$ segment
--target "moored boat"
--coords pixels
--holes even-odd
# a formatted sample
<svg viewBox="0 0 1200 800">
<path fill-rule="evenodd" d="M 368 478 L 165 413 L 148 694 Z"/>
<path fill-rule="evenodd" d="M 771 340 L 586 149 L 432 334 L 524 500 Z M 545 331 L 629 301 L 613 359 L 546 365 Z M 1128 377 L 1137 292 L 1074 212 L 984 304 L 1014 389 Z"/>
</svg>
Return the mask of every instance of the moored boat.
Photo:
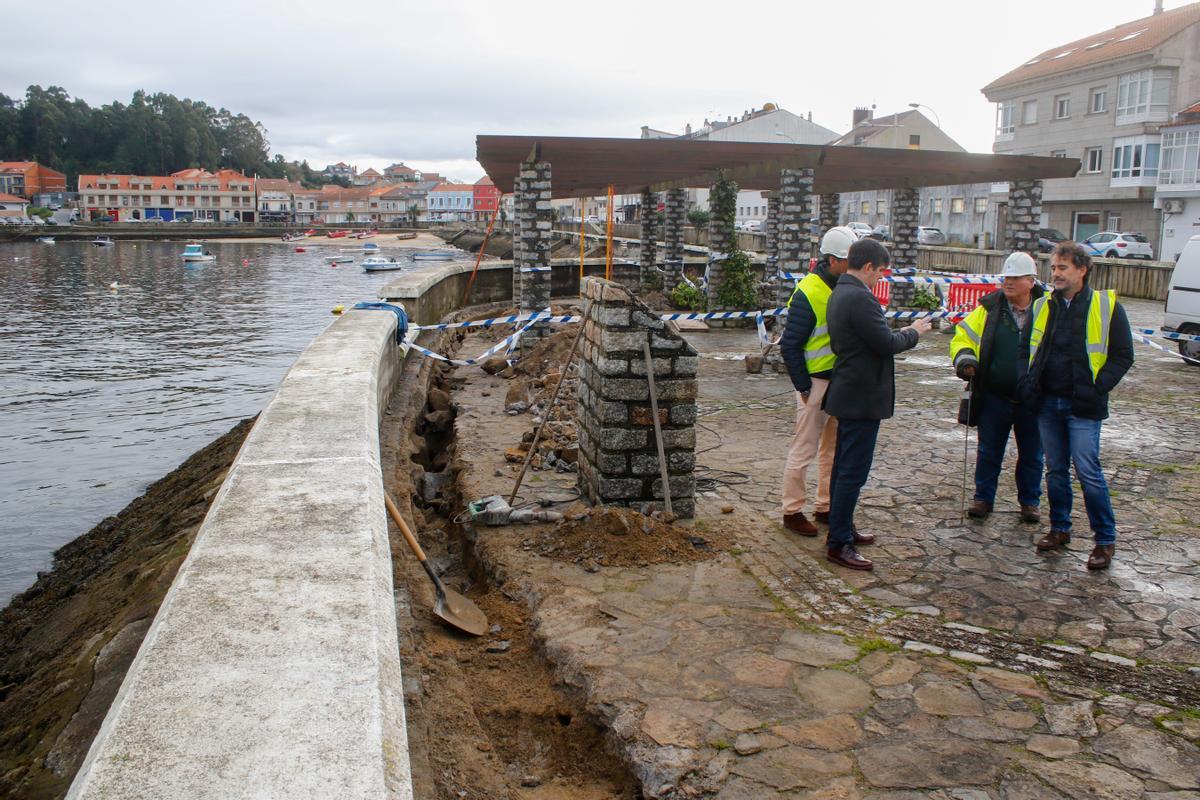
<svg viewBox="0 0 1200 800">
<path fill-rule="evenodd" d="M 353 252 L 376 253 L 380 252 L 380 248 L 378 244 L 372 243 L 366 243 L 358 247 L 348 248 L 339 248 L 339 252 Z"/>
<path fill-rule="evenodd" d="M 378 231 L 370 230 L 368 231 L 363 231 L 353 234 L 354 238 L 359 239 L 363 239 L 375 236 Z"/>
<path fill-rule="evenodd" d="M 413 259 L 417 261 L 433 261 L 452 260 L 455 256 L 454 251 L 419 251 L 412 254 Z"/>
<path fill-rule="evenodd" d="M 408 233 L 401 233 L 396 235 L 397 240 L 406 240 L 415 239 L 418 234 L 410 232 Z"/>
<path fill-rule="evenodd" d="M 39 237 L 35 240 L 39 243 L 46 244 L 55 244 L 55 238 L 51 236 L 44 237 Z"/>
<path fill-rule="evenodd" d="M 114 245 L 114 241 L 109 236 L 98 236 L 89 243 L 95 246 L 106 247 Z"/>
<path fill-rule="evenodd" d="M 327 238 L 333 239 L 338 238 L 344 238 L 347 236 L 348 232 L 344 230 L 338 231 L 331 231 L 327 234 Z"/>
<path fill-rule="evenodd" d="M 330 264 L 345 263 L 353 263 L 353 258 L 349 256 L 335 256 L 325 256 L 324 260 Z"/>
<path fill-rule="evenodd" d="M 405 268 L 404 264 L 394 259 L 382 257 L 368 257 L 362 261 L 363 270 L 368 272 L 401 270 Z"/>
<path fill-rule="evenodd" d="M 199 243 L 189 243 L 185 247 L 181 255 L 182 261 L 191 263 L 210 262 L 215 260 L 215 256 L 211 252 L 206 250 Z"/>
</svg>

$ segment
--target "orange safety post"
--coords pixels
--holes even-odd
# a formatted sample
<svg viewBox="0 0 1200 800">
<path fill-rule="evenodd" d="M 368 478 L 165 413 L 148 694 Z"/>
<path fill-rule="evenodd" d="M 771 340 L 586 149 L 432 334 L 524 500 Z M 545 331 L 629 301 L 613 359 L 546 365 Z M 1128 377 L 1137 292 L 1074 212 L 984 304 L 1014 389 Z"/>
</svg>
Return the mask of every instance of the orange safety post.
<svg viewBox="0 0 1200 800">
<path fill-rule="evenodd" d="M 497 199 L 497 205 L 492 214 L 484 239 L 482 243 L 472 272 L 468 280 L 461 305 L 466 307 L 480 263 L 493 230 L 503 199 L 503 193 Z"/>
<path fill-rule="evenodd" d="M 607 191 L 607 231 L 606 254 L 606 269 L 605 276 L 606 280 L 612 280 L 613 230 L 613 223 L 614 211 L 613 207 L 614 199 L 614 187 L 610 184 Z"/>
</svg>

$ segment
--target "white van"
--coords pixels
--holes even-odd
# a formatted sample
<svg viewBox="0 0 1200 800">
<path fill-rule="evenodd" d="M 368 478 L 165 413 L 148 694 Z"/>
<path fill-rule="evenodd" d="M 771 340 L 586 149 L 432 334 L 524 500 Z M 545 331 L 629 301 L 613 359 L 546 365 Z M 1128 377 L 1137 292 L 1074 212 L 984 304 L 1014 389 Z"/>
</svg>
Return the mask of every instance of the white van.
<svg viewBox="0 0 1200 800">
<path fill-rule="evenodd" d="M 1180 254 L 1172 273 L 1162 326 L 1164 330 L 1195 335 L 1200 335 L 1200 234 L 1190 238 Z M 1200 342 L 1190 341 L 1179 341 L 1179 353 L 1200 360 Z M 1189 364 L 1197 365 L 1189 360 Z"/>
</svg>

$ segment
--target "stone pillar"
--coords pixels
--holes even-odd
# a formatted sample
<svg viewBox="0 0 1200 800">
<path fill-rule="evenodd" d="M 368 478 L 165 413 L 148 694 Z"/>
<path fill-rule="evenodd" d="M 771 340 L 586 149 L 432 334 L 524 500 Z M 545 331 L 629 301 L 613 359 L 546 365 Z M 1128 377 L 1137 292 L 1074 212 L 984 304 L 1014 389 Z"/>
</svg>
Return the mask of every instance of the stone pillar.
<svg viewBox="0 0 1200 800">
<path fill-rule="evenodd" d="M 819 208 L 819 235 L 822 235 L 831 228 L 839 225 L 840 209 L 840 193 L 826 193 L 820 195 Z"/>
<path fill-rule="evenodd" d="M 1007 222 L 1005 236 L 1005 247 L 1011 251 L 1024 251 L 1033 255 L 1036 262 L 1038 250 L 1038 231 L 1040 227 L 1043 185 L 1041 179 L 1010 181 Z"/>
<path fill-rule="evenodd" d="M 641 235 L 639 292 L 644 293 L 650 291 L 658 283 L 657 256 L 657 195 L 648 189 L 644 189 L 641 196 Z"/>
<path fill-rule="evenodd" d="M 783 306 L 789 301 L 797 281 L 785 278 L 785 274 L 800 274 L 808 271 L 808 260 L 810 256 L 809 232 L 811 213 L 811 194 L 813 183 L 813 169 L 785 169 L 781 171 L 778 228 L 778 261 L 776 302 Z"/>
<path fill-rule="evenodd" d="M 671 189 L 666 192 L 665 203 L 664 243 L 665 247 L 664 272 L 664 291 L 668 293 L 676 287 L 681 281 L 684 250 L 684 242 L 683 233 L 686 220 L 686 189 Z"/>
<path fill-rule="evenodd" d="M 550 306 L 551 284 L 550 254 L 552 249 L 553 215 L 551 200 L 551 165 L 547 162 L 524 162 L 520 172 L 522 191 L 521 208 L 516 212 L 520 222 L 520 261 L 513 263 L 519 274 L 519 312 L 523 314 L 543 311 Z M 527 331 L 520 341 L 523 351 L 549 332 L 549 327 L 540 323 Z"/>
<path fill-rule="evenodd" d="M 681 517 L 693 517 L 695 507 L 695 443 L 697 354 L 672 326 L 668 326 L 621 285 L 593 276 L 584 280 L 581 294 L 588 305 L 584 325 L 576 426 L 579 440 L 578 485 L 581 495 L 591 503 L 627 506 L 644 512 L 661 509 L 664 496 L 652 416 L 643 343 L 649 340 L 657 393 L 658 412 L 668 469 L 669 489 L 674 512 Z"/>
<path fill-rule="evenodd" d="M 917 188 L 893 189 L 892 194 L 891 228 L 892 242 L 890 249 L 893 270 L 915 268 L 917 264 L 918 226 L 920 197 Z M 908 307 L 916 290 L 915 284 L 891 284 L 889 299 L 889 307 Z"/>
<path fill-rule="evenodd" d="M 519 170 L 517 175 L 514 179 L 513 200 L 512 237 L 512 276 L 513 292 L 512 297 L 514 306 L 520 308 L 521 298 L 521 267 L 524 261 L 524 253 L 522 243 L 522 235 L 524 216 L 524 208 L 526 195 L 524 181 Z"/>
<path fill-rule="evenodd" d="M 724 278 L 724 259 L 736 245 L 736 233 L 732 227 L 732 221 L 728 227 L 721 223 L 713 206 L 713 198 L 717 195 L 716 184 L 710 187 L 709 200 L 710 214 L 708 226 L 708 259 L 707 308 L 709 312 L 724 310 L 716 301 L 716 293 Z M 718 320 L 708 320 L 709 327 L 723 327 L 723 322 Z"/>
<path fill-rule="evenodd" d="M 765 222 L 764 231 L 766 239 L 766 270 L 764 276 L 769 282 L 777 272 L 777 268 L 779 252 L 778 244 L 780 196 L 778 192 L 766 193 L 767 201 L 767 217 Z"/>
</svg>

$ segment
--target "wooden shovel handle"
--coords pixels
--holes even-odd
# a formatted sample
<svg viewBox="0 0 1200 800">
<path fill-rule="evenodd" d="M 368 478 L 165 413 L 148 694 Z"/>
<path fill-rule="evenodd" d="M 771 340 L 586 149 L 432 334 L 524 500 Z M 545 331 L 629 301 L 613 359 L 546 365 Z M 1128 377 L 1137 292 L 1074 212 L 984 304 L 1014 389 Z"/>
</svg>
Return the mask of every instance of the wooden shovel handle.
<svg viewBox="0 0 1200 800">
<path fill-rule="evenodd" d="M 404 537 L 420 563 L 424 564 L 426 557 L 420 545 L 407 525 L 389 494 L 385 490 L 384 495 L 385 505 L 389 514 L 395 522 L 400 528 Z"/>
</svg>

